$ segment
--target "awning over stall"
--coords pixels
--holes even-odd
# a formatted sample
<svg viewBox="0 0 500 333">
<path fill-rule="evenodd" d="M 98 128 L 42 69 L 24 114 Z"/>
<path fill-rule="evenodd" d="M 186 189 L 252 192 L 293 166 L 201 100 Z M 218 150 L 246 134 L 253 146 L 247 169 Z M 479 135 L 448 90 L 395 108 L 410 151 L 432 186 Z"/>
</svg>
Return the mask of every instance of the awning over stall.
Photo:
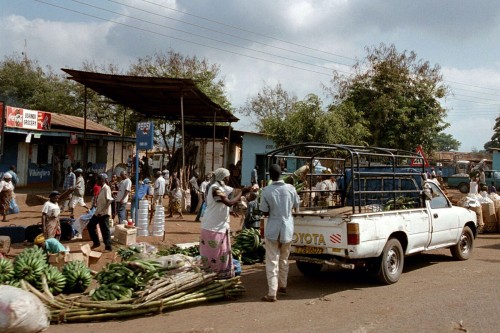
<svg viewBox="0 0 500 333">
<path fill-rule="evenodd" d="M 183 99 L 184 121 L 207 122 L 236 122 L 240 120 L 227 110 L 223 109 L 197 88 L 194 80 L 186 79 L 151 77 L 116 75 L 65 69 L 61 69 L 70 75 L 69 79 L 76 81 L 124 106 L 144 115 L 149 118 L 158 118 L 168 120 L 181 120 L 181 106 L 180 99 Z"/>
</svg>

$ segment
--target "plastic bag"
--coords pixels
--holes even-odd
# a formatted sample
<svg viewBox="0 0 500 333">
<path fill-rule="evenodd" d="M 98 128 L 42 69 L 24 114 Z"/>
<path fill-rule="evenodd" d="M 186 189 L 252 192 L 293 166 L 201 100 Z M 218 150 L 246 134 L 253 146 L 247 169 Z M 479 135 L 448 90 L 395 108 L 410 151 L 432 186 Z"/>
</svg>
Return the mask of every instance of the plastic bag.
<svg viewBox="0 0 500 333">
<path fill-rule="evenodd" d="M 7 333 L 29 333 L 38 332 L 47 329 L 50 324 L 49 320 L 50 314 L 38 297 L 29 292 L 19 288 L 5 285 L 0 285 L 0 332 Z"/>
<path fill-rule="evenodd" d="M 8 214 L 16 214 L 20 212 L 19 207 L 16 202 L 15 199 L 16 198 L 11 198 L 9 205 Z"/>
<path fill-rule="evenodd" d="M 72 222 L 72 226 L 75 231 L 80 234 L 82 234 L 83 229 L 85 229 L 85 228 L 94 214 L 96 209 L 95 207 L 94 207 L 90 209 L 88 213 L 82 215 L 78 218 L 73 221 Z"/>
</svg>

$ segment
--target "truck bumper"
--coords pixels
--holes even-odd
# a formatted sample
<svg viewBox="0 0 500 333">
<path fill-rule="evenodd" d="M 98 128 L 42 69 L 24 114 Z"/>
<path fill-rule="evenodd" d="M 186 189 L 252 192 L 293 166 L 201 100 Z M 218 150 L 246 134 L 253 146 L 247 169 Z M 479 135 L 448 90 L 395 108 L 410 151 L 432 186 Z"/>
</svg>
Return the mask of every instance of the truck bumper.
<svg viewBox="0 0 500 333">
<path fill-rule="evenodd" d="M 293 260 L 298 261 L 324 265 L 335 267 L 339 267 L 343 268 L 348 269 L 362 268 L 366 266 L 366 263 L 362 261 L 352 262 L 348 262 L 340 260 L 335 257 L 330 257 L 327 259 L 318 258 L 298 255 L 293 255 L 293 254 L 289 256 L 289 260 Z"/>
</svg>

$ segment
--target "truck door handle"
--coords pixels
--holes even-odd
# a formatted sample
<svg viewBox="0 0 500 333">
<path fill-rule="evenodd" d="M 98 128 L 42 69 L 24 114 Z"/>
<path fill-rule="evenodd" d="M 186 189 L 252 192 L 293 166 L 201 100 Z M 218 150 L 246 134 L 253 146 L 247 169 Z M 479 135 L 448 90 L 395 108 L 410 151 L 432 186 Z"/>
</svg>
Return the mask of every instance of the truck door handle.
<svg viewBox="0 0 500 333">
<path fill-rule="evenodd" d="M 433 216 L 433 218 L 438 218 L 438 214 L 436 213 L 434 213 Z"/>
</svg>

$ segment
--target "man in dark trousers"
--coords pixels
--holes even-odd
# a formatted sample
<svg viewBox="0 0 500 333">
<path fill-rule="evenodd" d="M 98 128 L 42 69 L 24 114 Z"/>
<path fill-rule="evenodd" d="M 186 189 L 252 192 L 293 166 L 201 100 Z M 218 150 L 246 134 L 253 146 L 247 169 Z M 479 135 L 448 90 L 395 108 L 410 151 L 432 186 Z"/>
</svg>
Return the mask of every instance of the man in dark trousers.
<svg viewBox="0 0 500 333">
<path fill-rule="evenodd" d="M 294 228 L 292 209 L 298 211 L 299 205 L 299 197 L 294 186 L 286 183 L 280 179 L 282 171 L 280 165 L 274 164 L 270 166 L 269 172 L 272 183 L 263 189 L 261 195 L 260 210 L 264 215 L 268 217 L 264 232 L 266 253 L 265 257 L 266 269 L 266 273 L 268 284 L 268 294 L 262 298 L 263 301 L 272 302 L 276 301 L 277 292 L 286 293 L 288 271 L 289 267 L 288 262 L 293 234 Z M 264 230 L 264 223 L 261 219 L 261 235 Z"/>
<path fill-rule="evenodd" d="M 89 234 L 93 242 L 92 249 L 96 248 L 100 246 L 100 242 L 97 233 L 96 226 L 99 225 L 105 246 L 105 251 L 112 251 L 110 230 L 109 227 L 109 221 L 111 214 L 111 204 L 113 200 L 110 187 L 107 183 L 107 175 L 103 173 L 98 175 L 97 180 L 97 184 L 101 186 L 101 189 L 97 197 L 96 204 L 96 209 L 94 214 L 88 224 L 87 227 Z"/>
</svg>

